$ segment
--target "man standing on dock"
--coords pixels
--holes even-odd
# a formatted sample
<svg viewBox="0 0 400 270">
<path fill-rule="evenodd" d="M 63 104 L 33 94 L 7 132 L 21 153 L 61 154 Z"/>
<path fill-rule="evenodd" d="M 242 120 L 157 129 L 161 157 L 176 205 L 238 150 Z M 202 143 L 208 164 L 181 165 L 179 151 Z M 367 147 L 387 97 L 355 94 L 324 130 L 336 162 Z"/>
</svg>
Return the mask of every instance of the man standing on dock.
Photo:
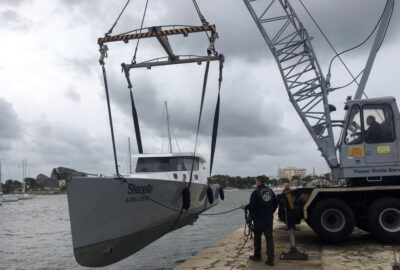
<svg viewBox="0 0 400 270">
<path fill-rule="evenodd" d="M 261 261 L 261 238 L 263 232 L 266 238 L 267 254 L 268 257 L 265 263 L 272 266 L 274 265 L 274 255 L 273 232 L 273 215 L 278 205 L 276 197 L 273 191 L 265 185 L 265 176 L 257 176 L 256 179 L 256 189 L 252 193 L 250 199 L 250 203 L 245 207 L 250 211 L 250 215 L 254 222 L 254 255 L 249 257 L 250 260 Z"/>
</svg>

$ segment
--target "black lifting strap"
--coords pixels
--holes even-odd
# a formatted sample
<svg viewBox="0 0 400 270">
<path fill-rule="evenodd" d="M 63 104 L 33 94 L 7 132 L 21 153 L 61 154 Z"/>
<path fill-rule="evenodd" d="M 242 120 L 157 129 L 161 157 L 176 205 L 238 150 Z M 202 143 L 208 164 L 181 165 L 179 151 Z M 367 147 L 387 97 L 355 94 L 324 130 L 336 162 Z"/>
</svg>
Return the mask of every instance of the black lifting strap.
<svg viewBox="0 0 400 270">
<path fill-rule="evenodd" d="M 103 59 L 101 59 L 100 62 L 102 67 L 103 75 L 104 82 L 106 95 L 108 111 L 110 127 L 112 140 L 114 157 L 116 173 L 117 176 L 119 176 L 118 163 L 117 159 L 117 155 L 116 151 L 114 134 L 112 116 L 110 102 L 108 87 L 106 72 Z M 107 48 L 104 51 L 102 47 L 101 51 L 103 55 L 105 55 Z"/>
<path fill-rule="evenodd" d="M 203 83 L 201 100 L 199 114 L 197 128 L 195 144 L 194 153 L 193 151 L 193 156 L 195 156 L 196 152 L 200 127 L 202 113 L 206 90 L 207 85 L 210 62 L 211 61 L 207 61 L 204 75 Z M 193 172 L 194 168 L 195 159 L 193 159 L 192 164 L 190 175 L 190 179 L 188 185 L 189 189 L 192 181 Z"/>
<path fill-rule="evenodd" d="M 222 81 L 222 73 L 223 69 L 224 57 L 221 53 L 219 56 L 219 64 L 220 62 L 219 69 L 218 90 L 218 94 L 216 107 L 215 111 L 213 127 L 212 138 L 211 148 L 210 165 L 210 176 L 211 176 L 213 165 L 215 150 L 218 132 L 219 117 L 220 105 L 220 93 Z"/>
<path fill-rule="evenodd" d="M 125 73 L 126 78 L 128 83 L 128 87 L 130 92 L 130 98 L 132 111 L 132 115 L 134 124 L 136 138 L 138 149 L 139 154 L 142 154 L 143 152 L 142 142 L 141 137 L 139 122 L 137 112 L 135 105 L 133 94 L 131 81 L 130 80 L 129 71 L 129 67 L 128 67 L 124 64 L 121 65 Z"/>
</svg>

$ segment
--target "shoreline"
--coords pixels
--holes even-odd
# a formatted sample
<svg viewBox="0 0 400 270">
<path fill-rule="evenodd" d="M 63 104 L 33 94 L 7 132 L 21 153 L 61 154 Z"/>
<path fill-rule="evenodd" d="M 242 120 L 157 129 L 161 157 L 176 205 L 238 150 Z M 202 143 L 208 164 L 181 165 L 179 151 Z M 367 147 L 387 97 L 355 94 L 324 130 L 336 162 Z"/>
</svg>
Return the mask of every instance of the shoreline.
<svg viewBox="0 0 400 270">
<path fill-rule="evenodd" d="M 67 190 L 66 189 L 64 190 L 52 190 L 36 191 L 30 191 L 26 192 L 26 194 L 35 195 L 58 195 L 67 194 Z"/>
</svg>

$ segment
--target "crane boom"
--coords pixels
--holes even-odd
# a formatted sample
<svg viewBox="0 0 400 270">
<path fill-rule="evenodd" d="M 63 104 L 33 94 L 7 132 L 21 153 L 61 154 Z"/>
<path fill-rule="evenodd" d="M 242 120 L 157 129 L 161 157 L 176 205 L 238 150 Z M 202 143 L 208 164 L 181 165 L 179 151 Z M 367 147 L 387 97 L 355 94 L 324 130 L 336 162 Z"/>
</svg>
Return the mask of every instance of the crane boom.
<svg viewBox="0 0 400 270">
<path fill-rule="evenodd" d="M 385 35 L 388 26 L 390 22 L 390 18 L 394 8 L 394 0 L 388 0 L 377 32 L 371 51 L 364 70 L 363 75 L 360 81 L 358 88 L 354 97 L 354 99 L 360 99 L 363 93 L 374 61 L 377 53 L 379 50 Z"/>
<path fill-rule="evenodd" d="M 331 168 L 337 166 L 338 162 L 332 128 L 332 122 L 330 116 L 330 109 L 327 98 L 328 94 L 327 88 L 323 74 L 310 41 L 311 39 L 302 23 L 287 0 L 243 0 L 268 46 L 273 54 L 277 62 L 290 100 L 301 119 L 314 140 L 326 161 Z"/>
</svg>

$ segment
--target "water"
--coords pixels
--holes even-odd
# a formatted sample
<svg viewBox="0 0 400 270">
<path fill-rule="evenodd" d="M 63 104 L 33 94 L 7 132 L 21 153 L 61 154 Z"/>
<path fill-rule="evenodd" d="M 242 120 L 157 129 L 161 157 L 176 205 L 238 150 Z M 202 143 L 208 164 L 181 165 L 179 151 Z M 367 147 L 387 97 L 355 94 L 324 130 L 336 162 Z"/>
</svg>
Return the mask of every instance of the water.
<svg viewBox="0 0 400 270">
<path fill-rule="evenodd" d="M 20 202 L 4 203 L 0 208 L 0 269 L 94 269 L 83 267 L 77 264 L 73 256 L 67 199 L 66 195 L 41 195 L 34 199 Z M 184 260 L 191 257 L 244 225 L 244 213 L 242 209 L 220 216 L 201 216 L 193 226 L 187 226 L 165 236 L 133 255 L 117 263 L 101 269 L 139 269 L 147 270 L 172 268 Z M 219 205 L 204 213 L 215 213 L 229 210 L 249 202 L 250 192 L 246 190 L 225 191 L 225 201 L 220 201 Z"/>
</svg>

